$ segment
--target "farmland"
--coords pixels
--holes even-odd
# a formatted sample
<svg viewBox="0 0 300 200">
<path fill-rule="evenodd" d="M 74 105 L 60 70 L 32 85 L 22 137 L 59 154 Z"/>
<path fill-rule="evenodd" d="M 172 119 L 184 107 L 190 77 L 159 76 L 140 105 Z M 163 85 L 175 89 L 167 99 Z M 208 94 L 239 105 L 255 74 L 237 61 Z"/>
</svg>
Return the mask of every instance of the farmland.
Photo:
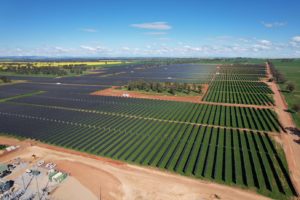
<svg viewBox="0 0 300 200">
<path fill-rule="evenodd" d="M 273 198 L 284 199 L 297 195 L 289 173 L 288 165 L 281 147 L 274 139 L 285 131 L 274 109 L 273 92 L 265 81 L 267 75 L 265 65 L 225 65 L 176 64 L 172 65 L 160 65 L 148 68 L 137 65 L 127 65 L 95 71 L 95 73 L 78 77 L 67 77 L 59 79 L 60 84 L 56 84 L 57 80 L 49 78 L 28 78 L 26 83 L 14 85 L 0 86 L 0 132 L 20 137 L 29 138 L 50 144 L 138 165 L 160 169 L 191 177 L 249 189 Z M 197 103 L 177 102 L 143 99 L 101 96 L 92 96 L 88 94 L 99 89 L 109 88 L 113 85 L 122 86 L 130 81 L 141 80 L 160 81 L 170 80 L 181 83 L 204 83 L 209 84 L 208 90 L 202 102 Z"/>
<path fill-rule="evenodd" d="M 122 61 L 106 60 L 100 60 L 98 61 L 91 61 L 79 62 L 81 61 L 71 62 L 45 62 L 47 61 L 41 62 L 0 62 L 0 72 L 5 75 L 9 75 L 30 76 L 34 75 L 37 76 L 48 76 L 52 77 L 59 76 L 69 76 L 80 75 L 84 73 L 88 73 L 94 69 L 104 67 L 102 66 L 118 65 L 126 63 Z"/>
<path fill-rule="evenodd" d="M 6 68 L 13 66 L 18 67 L 20 68 L 25 67 L 29 64 L 33 67 L 41 67 L 39 68 L 46 67 L 54 67 L 71 66 L 81 65 L 90 66 L 94 66 L 113 65 L 120 64 L 124 63 L 122 61 L 106 60 L 100 60 L 98 61 L 67 61 L 69 62 L 63 61 L 59 62 L 55 61 L 51 62 L 53 61 L 46 62 L 48 61 L 38 62 L 14 62 L 10 61 L 4 62 L 0 62 L 0 67 L 1 69 Z"/>
</svg>

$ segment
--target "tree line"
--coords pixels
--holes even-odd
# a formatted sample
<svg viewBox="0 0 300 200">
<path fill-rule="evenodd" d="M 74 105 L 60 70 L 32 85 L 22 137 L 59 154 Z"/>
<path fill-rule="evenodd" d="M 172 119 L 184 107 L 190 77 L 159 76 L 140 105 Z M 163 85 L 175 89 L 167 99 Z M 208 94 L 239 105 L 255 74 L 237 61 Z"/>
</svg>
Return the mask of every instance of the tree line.
<svg viewBox="0 0 300 200">
<path fill-rule="evenodd" d="M 143 80 L 139 80 L 137 81 L 130 81 L 126 87 L 128 91 L 137 90 L 145 91 L 149 92 L 151 91 L 159 93 L 167 92 L 173 95 L 176 95 L 176 93 L 181 93 L 190 94 L 191 92 L 198 93 L 202 93 L 202 85 L 193 83 L 191 84 L 186 83 L 168 82 L 154 82 L 150 81 L 148 82 Z"/>
<path fill-rule="evenodd" d="M 53 75 L 62 76 L 70 74 L 68 73 L 77 74 L 84 74 L 82 73 L 88 69 L 89 68 L 85 65 L 73 65 L 53 66 L 45 65 L 47 66 L 35 66 L 31 63 L 26 63 L 26 65 L 18 63 L 1 63 L 2 67 L 0 68 L 0 72 L 4 72 L 20 74 L 36 74 Z"/>
<path fill-rule="evenodd" d="M 10 83 L 11 81 L 8 77 L 4 76 L 1 76 L 0 79 L 3 83 Z"/>
<path fill-rule="evenodd" d="M 278 83 L 283 84 L 287 81 L 286 78 L 283 73 L 282 73 L 278 70 L 277 70 L 272 62 L 269 61 L 267 62 L 270 68 L 271 72 L 273 76 L 273 79 L 272 79 L 268 81 L 272 81 L 274 80 Z"/>
<path fill-rule="evenodd" d="M 288 81 L 284 75 L 278 70 L 277 70 L 272 62 L 269 61 L 267 62 L 270 68 L 272 74 L 274 78 L 274 80 L 272 79 L 268 81 L 275 81 L 280 84 L 284 84 L 286 83 L 285 90 L 291 93 L 297 88 L 293 82 L 287 82 Z M 296 112 L 299 112 L 300 110 L 300 103 L 295 103 L 297 104 L 292 105 L 292 110 Z M 285 62 L 289 62 L 289 59 L 288 61 Z"/>
</svg>

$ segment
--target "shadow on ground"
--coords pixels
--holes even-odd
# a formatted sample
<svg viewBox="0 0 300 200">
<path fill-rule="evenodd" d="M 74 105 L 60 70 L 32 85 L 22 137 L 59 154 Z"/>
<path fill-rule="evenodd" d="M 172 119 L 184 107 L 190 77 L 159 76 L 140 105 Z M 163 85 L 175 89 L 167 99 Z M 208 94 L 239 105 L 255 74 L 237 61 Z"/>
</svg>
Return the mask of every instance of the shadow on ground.
<svg viewBox="0 0 300 200">
<path fill-rule="evenodd" d="M 290 133 L 294 135 L 298 136 L 298 139 L 294 139 L 294 143 L 295 142 L 300 145 L 300 130 L 296 128 L 292 127 L 289 127 L 285 129 L 289 130 Z"/>
</svg>

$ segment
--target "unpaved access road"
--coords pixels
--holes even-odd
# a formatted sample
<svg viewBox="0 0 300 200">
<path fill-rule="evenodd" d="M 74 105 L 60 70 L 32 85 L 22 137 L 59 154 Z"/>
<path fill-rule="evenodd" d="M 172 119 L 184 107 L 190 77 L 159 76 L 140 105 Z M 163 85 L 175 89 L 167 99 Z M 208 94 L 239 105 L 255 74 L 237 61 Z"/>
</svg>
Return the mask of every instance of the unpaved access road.
<svg viewBox="0 0 300 200">
<path fill-rule="evenodd" d="M 291 115 L 287 112 L 288 106 L 283 96 L 280 92 L 278 85 L 274 82 L 266 82 L 272 90 L 274 92 L 275 110 L 282 125 L 286 129 L 286 133 L 282 131 L 280 135 L 281 143 L 283 144 L 283 148 L 285 152 L 291 177 L 295 188 L 299 196 L 300 190 L 300 142 L 296 142 L 300 140 L 300 135 L 297 134 L 297 128 L 293 120 Z M 271 70 L 268 64 L 266 64 L 267 70 L 267 77 L 272 78 Z"/>
</svg>

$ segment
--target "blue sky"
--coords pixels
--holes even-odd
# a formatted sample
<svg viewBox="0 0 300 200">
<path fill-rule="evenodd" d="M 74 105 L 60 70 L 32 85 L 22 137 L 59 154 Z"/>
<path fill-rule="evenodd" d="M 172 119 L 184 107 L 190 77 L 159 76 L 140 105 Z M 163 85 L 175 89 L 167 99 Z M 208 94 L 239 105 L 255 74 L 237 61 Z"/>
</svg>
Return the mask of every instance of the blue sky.
<svg viewBox="0 0 300 200">
<path fill-rule="evenodd" d="M 25 56 L 29 55 L 44 56 L 103 56 L 107 57 L 122 56 L 161 56 L 184 57 L 208 57 L 225 56 L 234 57 L 238 56 L 255 57 L 300 57 L 300 1 L 294 0 L 254 0 L 250 1 L 234 0 L 138 0 L 46 0 L 1 0 L 0 13 L 0 56 Z"/>
</svg>

